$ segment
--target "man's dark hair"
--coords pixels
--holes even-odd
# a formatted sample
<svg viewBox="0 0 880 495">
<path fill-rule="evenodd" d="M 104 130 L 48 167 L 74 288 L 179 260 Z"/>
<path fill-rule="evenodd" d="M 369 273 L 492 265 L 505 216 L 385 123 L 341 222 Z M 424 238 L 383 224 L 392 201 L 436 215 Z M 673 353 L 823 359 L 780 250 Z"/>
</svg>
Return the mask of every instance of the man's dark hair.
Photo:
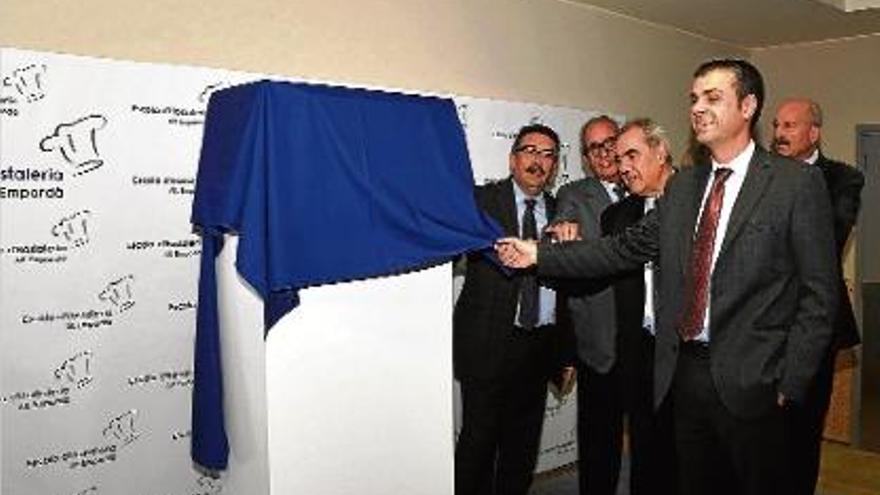
<svg viewBox="0 0 880 495">
<path fill-rule="evenodd" d="M 528 134 L 536 133 L 541 134 L 551 139 L 554 143 L 554 151 L 558 153 L 560 148 L 560 141 L 557 133 L 551 128 L 542 124 L 530 124 L 520 128 L 514 141 L 511 148 L 511 153 L 516 152 L 520 146 L 522 139 Z"/>
<path fill-rule="evenodd" d="M 694 73 L 694 78 L 700 78 L 715 70 L 729 70 L 735 75 L 737 96 L 740 103 L 750 94 L 756 97 L 756 110 L 750 122 L 750 129 L 753 135 L 761 115 L 765 96 L 765 89 L 763 79 L 758 69 L 750 63 L 741 59 L 713 59 L 700 65 Z"/>
</svg>

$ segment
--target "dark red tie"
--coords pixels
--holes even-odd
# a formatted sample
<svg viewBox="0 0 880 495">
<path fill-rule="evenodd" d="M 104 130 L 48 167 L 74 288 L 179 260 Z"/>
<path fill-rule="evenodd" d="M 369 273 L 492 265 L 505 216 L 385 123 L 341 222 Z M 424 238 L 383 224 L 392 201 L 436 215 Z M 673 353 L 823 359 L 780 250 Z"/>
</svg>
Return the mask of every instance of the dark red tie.
<svg viewBox="0 0 880 495">
<path fill-rule="evenodd" d="M 733 171 L 729 168 L 719 168 L 715 170 L 711 190 L 705 202 L 693 246 L 690 265 L 690 273 L 686 283 L 685 297 L 689 298 L 679 330 L 682 339 L 686 341 L 695 339 L 701 332 L 708 302 L 708 293 L 712 259 L 714 250 L 716 232 L 722 208 L 724 195 L 724 183 Z"/>
</svg>

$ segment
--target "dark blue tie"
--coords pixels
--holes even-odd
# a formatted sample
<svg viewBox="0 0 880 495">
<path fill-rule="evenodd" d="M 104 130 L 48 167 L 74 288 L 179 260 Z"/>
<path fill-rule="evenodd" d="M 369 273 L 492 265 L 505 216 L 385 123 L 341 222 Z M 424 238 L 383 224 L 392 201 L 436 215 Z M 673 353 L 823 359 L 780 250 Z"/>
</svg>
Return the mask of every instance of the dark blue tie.
<svg viewBox="0 0 880 495">
<path fill-rule="evenodd" d="M 534 269 L 530 269 L 521 276 L 520 295 L 519 303 L 520 305 L 518 323 L 522 328 L 529 330 L 533 329 L 538 323 L 539 311 L 539 288 Z M 525 202 L 526 207 L 522 219 L 522 239 L 537 240 L 537 223 L 535 217 L 535 211 L 536 199 L 526 199 Z"/>
</svg>

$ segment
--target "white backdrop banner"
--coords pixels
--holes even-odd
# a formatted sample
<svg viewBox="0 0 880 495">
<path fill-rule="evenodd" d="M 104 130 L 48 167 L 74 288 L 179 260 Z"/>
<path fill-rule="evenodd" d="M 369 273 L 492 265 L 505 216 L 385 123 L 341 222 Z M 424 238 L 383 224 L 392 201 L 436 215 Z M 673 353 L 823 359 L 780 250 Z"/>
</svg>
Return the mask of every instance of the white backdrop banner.
<svg viewBox="0 0 880 495">
<path fill-rule="evenodd" d="M 192 233 L 189 217 L 205 109 L 212 90 L 267 77 L 214 69 L 127 62 L 4 48 L 0 49 L 0 416 L 0 490 L 4 494 L 102 495 L 130 492 L 134 485 L 145 495 L 188 495 L 221 493 L 224 481 L 203 476 L 192 468 L 189 452 L 192 357 L 200 238 Z M 506 177 L 510 142 L 520 126 L 538 121 L 557 129 L 564 142 L 557 185 L 581 176 L 577 134 L 582 123 L 596 112 L 523 103 L 455 97 L 467 135 L 476 183 Z M 576 460 L 572 395 L 561 404 L 550 398 L 538 470 L 550 469 Z"/>
</svg>

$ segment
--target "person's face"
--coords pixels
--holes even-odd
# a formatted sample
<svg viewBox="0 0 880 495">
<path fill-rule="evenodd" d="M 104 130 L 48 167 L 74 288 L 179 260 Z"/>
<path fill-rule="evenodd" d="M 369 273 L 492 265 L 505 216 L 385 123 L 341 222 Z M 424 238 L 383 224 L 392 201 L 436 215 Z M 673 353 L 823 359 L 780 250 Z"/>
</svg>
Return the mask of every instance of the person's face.
<svg viewBox="0 0 880 495">
<path fill-rule="evenodd" d="M 693 80 L 692 90 L 690 94 L 691 106 L 691 123 L 697 141 L 713 149 L 731 142 L 749 132 L 749 121 L 756 109 L 757 101 L 754 95 L 748 95 L 739 101 L 736 92 L 736 76 L 733 71 L 726 69 L 715 69 Z"/>
<path fill-rule="evenodd" d="M 633 127 L 618 136 L 616 143 L 616 152 L 619 162 L 620 174 L 625 185 L 631 193 L 641 196 L 655 196 L 661 193 L 665 185 L 664 162 L 668 151 L 661 145 L 651 148 L 646 140 L 644 131 L 638 127 Z"/>
<path fill-rule="evenodd" d="M 554 141 L 549 137 L 540 133 L 529 133 L 522 138 L 518 146 L 511 154 L 509 158 L 509 167 L 513 179 L 523 191 L 530 195 L 535 196 L 542 192 L 555 171 L 558 156 L 556 150 Z"/>
<path fill-rule="evenodd" d="M 808 103 L 799 101 L 792 101 L 781 104 L 773 121 L 774 136 L 773 145 L 774 150 L 781 155 L 801 160 L 808 158 L 814 152 L 820 137 L 820 129 L 813 124 Z"/>
<path fill-rule="evenodd" d="M 596 178 L 609 182 L 615 182 L 619 177 L 618 168 L 614 154 L 614 144 L 617 126 L 603 120 L 594 123 L 586 128 L 582 137 L 584 154 L 582 160 Z"/>
</svg>

